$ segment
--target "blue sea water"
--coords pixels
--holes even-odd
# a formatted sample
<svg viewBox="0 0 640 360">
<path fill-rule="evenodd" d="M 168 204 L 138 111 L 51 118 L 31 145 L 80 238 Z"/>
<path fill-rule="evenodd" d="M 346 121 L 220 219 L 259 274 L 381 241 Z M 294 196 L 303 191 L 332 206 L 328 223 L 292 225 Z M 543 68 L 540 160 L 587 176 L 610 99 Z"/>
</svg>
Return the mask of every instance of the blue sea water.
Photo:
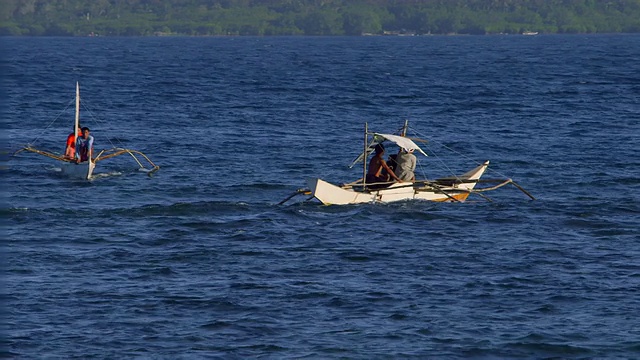
<svg viewBox="0 0 640 360">
<path fill-rule="evenodd" d="M 2 358 L 334 358 L 367 359 L 483 358 L 631 359 L 640 357 L 640 205 L 640 35 L 428 37 L 2 38 L 2 114 L 4 128 L 2 279 Z M 434 177 L 463 172 L 488 159 L 491 163 L 487 178 L 512 178 L 537 198 L 533 202 L 512 186 L 488 193 L 493 203 L 476 196 L 465 203 L 408 202 L 327 207 L 302 197 L 277 205 L 312 176 L 338 183 L 358 179 L 362 169 L 347 167 L 362 148 L 364 122 L 374 131 L 392 132 L 406 121 L 430 142 L 424 146 L 430 156 L 420 159 L 419 174 Z M 59 152 L 72 126 L 75 82 L 79 80 L 83 104 L 80 123 L 91 128 L 98 150 L 116 145 L 141 150 L 162 168 L 152 178 L 135 171 L 135 163 L 122 158 L 96 171 L 101 175 L 91 182 L 64 179 L 51 159 L 28 153 L 7 156 L 27 143 Z"/>
</svg>

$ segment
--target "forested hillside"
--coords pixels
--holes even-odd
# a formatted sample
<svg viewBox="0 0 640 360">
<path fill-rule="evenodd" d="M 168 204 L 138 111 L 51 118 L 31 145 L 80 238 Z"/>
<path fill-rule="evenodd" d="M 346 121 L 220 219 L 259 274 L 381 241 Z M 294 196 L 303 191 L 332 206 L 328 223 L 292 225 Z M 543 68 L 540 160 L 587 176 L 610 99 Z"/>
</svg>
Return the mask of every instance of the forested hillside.
<svg viewBox="0 0 640 360">
<path fill-rule="evenodd" d="M 166 35 L 354 35 L 391 33 L 426 34 L 517 34 L 526 31 L 545 33 L 629 33 L 640 32 L 640 0 L 359 0 L 2 0 L 0 6 L 0 35 L 33 36 L 85 36 L 91 34 L 107 36 Z"/>
</svg>

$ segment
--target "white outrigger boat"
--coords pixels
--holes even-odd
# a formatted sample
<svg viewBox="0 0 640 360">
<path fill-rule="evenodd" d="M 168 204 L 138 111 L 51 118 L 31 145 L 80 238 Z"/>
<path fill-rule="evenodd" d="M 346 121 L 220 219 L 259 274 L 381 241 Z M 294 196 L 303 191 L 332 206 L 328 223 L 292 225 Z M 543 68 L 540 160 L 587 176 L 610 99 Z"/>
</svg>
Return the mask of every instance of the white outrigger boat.
<svg viewBox="0 0 640 360">
<path fill-rule="evenodd" d="M 409 123 L 405 122 L 400 134 L 369 133 L 365 123 L 365 147 L 363 153 L 350 166 L 363 161 L 363 177 L 351 183 L 340 185 L 336 185 L 318 178 L 308 179 L 308 189 L 299 189 L 278 204 L 283 204 L 296 195 L 310 195 L 309 200 L 316 199 L 326 205 L 341 205 L 367 203 L 385 203 L 410 200 L 422 200 L 440 202 L 463 202 L 472 194 L 477 194 L 486 200 L 491 201 L 483 192 L 494 190 L 511 183 L 534 201 L 535 198 L 511 179 L 481 179 L 489 165 L 489 161 L 485 161 L 466 173 L 430 180 L 426 179 L 400 182 L 372 183 L 366 183 L 367 167 L 367 155 L 371 153 L 377 144 L 388 141 L 397 145 L 402 148 L 427 155 L 413 140 L 426 141 L 407 137 L 406 133 Z M 492 186 L 480 188 L 475 187 L 480 183 L 494 184 Z"/>
<path fill-rule="evenodd" d="M 30 145 L 22 148 L 14 153 L 14 156 L 23 151 L 36 153 L 57 160 L 62 173 L 68 177 L 78 179 L 84 179 L 88 180 L 92 179 L 94 170 L 98 162 L 103 160 L 121 155 L 127 154 L 131 156 L 139 166 L 139 170 L 146 172 L 150 175 L 159 170 L 159 166 L 155 165 L 146 155 L 139 151 L 135 150 L 116 147 L 100 151 L 94 158 L 82 162 L 78 162 L 73 158 L 66 157 L 60 154 L 44 150 L 40 150 Z M 79 83 L 76 83 L 75 109 L 74 136 L 77 140 L 79 131 L 80 103 L 80 98 Z M 141 157 L 150 165 L 150 169 L 145 167 L 136 155 Z"/>
</svg>

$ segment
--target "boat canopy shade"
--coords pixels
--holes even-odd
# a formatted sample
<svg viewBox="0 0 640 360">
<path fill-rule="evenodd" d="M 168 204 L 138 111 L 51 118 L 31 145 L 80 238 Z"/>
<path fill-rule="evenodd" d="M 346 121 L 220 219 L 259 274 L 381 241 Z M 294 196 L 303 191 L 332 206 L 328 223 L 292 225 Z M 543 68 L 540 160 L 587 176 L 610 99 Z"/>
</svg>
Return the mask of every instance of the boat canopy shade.
<svg viewBox="0 0 640 360">
<path fill-rule="evenodd" d="M 423 154 L 423 155 L 427 156 L 427 154 L 410 139 L 402 136 L 387 134 L 375 133 L 374 136 L 379 136 L 396 144 L 400 147 L 409 150 L 416 150 Z"/>
</svg>

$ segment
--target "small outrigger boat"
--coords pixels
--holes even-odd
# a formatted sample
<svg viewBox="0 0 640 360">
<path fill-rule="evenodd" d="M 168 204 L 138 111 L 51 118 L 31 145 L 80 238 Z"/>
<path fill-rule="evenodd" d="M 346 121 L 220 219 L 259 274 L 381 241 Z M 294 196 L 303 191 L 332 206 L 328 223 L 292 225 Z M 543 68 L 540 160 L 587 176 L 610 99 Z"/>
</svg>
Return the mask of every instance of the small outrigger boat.
<svg viewBox="0 0 640 360">
<path fill-rule="evenodd" d="M 439 202 L 463 202 L 472 194 L 478 195 L 488 201 L 492 201 L 483 192 L 495 190 L 511 183 L 534 201 L 535 198 L 511 179 L 481 179 L 489 165 L 489 161 L 485 161 L 474 168 L 462 174 L 439 178 L 432 180 L 427 179 L 398 182 L 389 182 L 367 183 L 367 156 L 375 149 L 376 145 L 386 142 L 390 142 L 405 150 L 428 156 L 413 140 L 426 143 L 426 140 L 407 137 L 408 122 L 406 122 L 399 134 L 370 133 L 365 123 L 365 142 L 364 151 L 352 162 L 351 167 L 362 160 L 363 164 L 363 177 L 353 182 L 337 186 L 319 178 L 308 179 L 308 188 L 297 190 L 278 204 L 283 204 L 297 195 L 310 195 L 309 200 L 316 199 L 326 205 L 341 205 L 367 203 L 385 203 L 409 200 L 423 200 Z M 475 187 L 480 183 L 492 184 L 493 185 L 481 188 Z"/>
<path fill-rule="evenodd" d="M 71 178 L 91 180 L 94 177 L 93 173 L 97 163 L 100 161 L 126 154 L 130 155 L 138 165 L 140 170 L 145 172 L 150 175 L 159 170 L 159 166 L 155 165 L 146 155 L 139 151 L 135 150 L 116 147 L 100 151 L 98 155 L 85 161 L 79 161 L 77 157 L 71 157 L 49 151 L 38 149 L 30 145 L 28 145 L 15 152 L 14 156 L 23 151 L 31 152 L 57 160 L 59 164 L 61 173 Z M 78 140 L 78 135 L 80 130 L 79 126 L 80 110 L 80 96 L 79 83 L 76 84 L 75 108 L 74 139 Z M 145 160 L 149 164 L 150 168 L 145 167 L 136 155 L 138 155 Z"/>
</svg>

